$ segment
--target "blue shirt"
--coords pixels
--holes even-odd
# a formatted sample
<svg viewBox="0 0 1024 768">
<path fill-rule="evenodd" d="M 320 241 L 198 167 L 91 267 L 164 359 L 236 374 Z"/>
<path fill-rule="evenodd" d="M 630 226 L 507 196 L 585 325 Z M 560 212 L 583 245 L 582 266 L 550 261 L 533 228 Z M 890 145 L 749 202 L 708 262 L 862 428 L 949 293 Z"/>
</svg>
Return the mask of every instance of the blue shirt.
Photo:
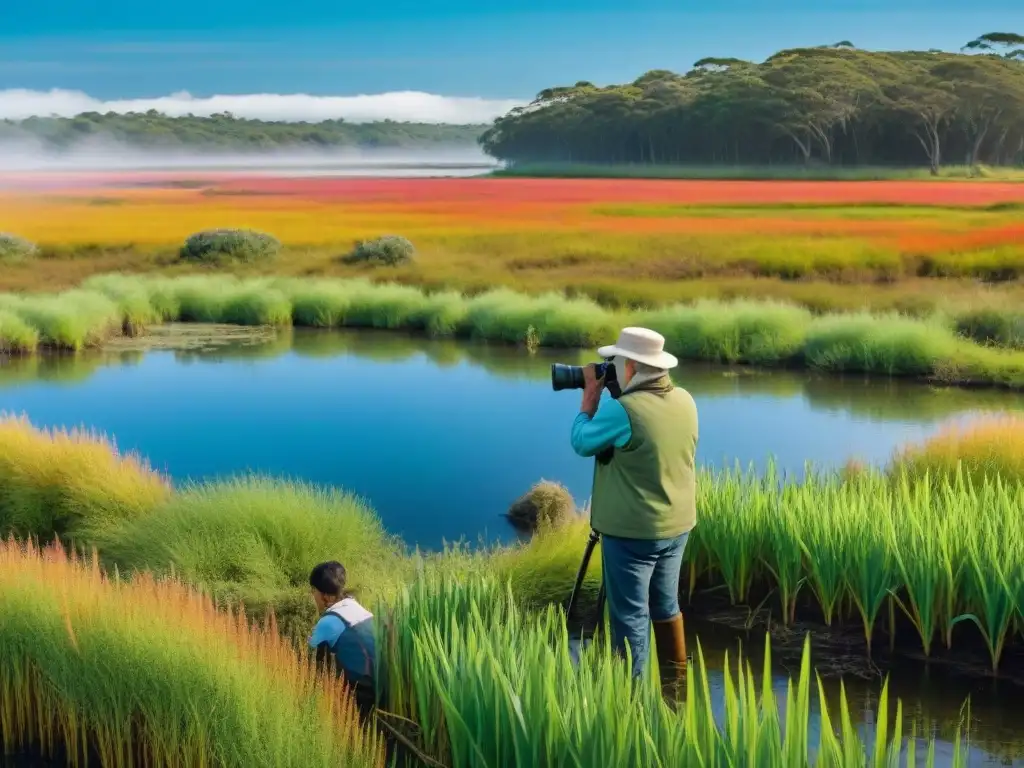
<svg viewBox="0 0 1024 768">
<path fill-rule="evenodd" d="M 609 447 L 622 448 L 631 440 L 631 426 L 628 415 L 623 407 L 617 400 L 607 397 L 602 399 L 593 418 L 582 412 L 578 414 L 572 426 L 571 443 L 574 451 L 581 457 L 592 457 Z"/>
</svg>

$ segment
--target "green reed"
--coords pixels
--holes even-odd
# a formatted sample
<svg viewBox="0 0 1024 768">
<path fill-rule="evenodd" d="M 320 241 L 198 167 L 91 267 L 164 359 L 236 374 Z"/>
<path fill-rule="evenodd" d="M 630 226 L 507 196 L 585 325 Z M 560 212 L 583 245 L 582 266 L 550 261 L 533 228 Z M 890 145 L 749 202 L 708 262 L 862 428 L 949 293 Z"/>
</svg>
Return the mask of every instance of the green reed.
<svg viewBox="0 0 1024 768">
<path fill-rule="evenodd" d="M 849 477 L 811 472 L 801 483 L 759 475 L 747 470 L 704 471 L 698 482 L 701 514 L 686 553 L 702 586 L 727 585 L 733 602 L 744 602 L 748 596 L 774 593 L 782 622 L 792 622 L 798 597 L 818 609 L 826 622 L 860 622 L 869 649 L 882 611 L 889 602 L 907 616 L 917 631 L 922 649 L 931 654 L 936 635 L 950 647 L 955 625 L 969 620 L 986 636 L 995 669 L 1006 641 L 1021 641 L 1024 600 L 1024 484 L 995 477 L 973 479 L 963 474 L 933 482 L 932 478 L 865 472 Z"/>
<path fill-rule="evenodd" d="M 800 672 L 781 702 L 773 691 L 768 643 L 760 685 L 750 666 L 741 660 L 735 670 L 726 658 L 721 705 L 716 707 L 705 661 L 699 647 L 688 674 L 685 701 L 677 710 L 662 699 L 655 661 L 636 684 L 630 680 L 628 668 L 600 641 L 583 648 L 575 665 L 569 651 L 570 637 L 561 611 L 551 608 L 536 616 L 519 609 L 511 585 L 480 576 L 464 580 L 427 576 L 408 587 L 385 609 L 388 620 L 381 625 L 382 668 L 387 678 L 388 711 L 419 724 L 423 746 L 433 756 L 455 767 L 478 768 L 498 766 L 629 766 L 726 765 L 845 766 L 933 765 L 933 743 L 924 759 L 917 758 L 913 736 L 904 739 L 905 723 L 899 703 L 894 717 L 889 713 L 887 685 L 882 689 L 877 722 L 864 737 L 853 722 L 844 693 L 836 728 L 819 679 L 816 684 L 810 665 L 809 643 L 805 644 Z M 965 751 L 958 732 L 954 749 L 954 765 L 964 765 Z"/>
</svg>

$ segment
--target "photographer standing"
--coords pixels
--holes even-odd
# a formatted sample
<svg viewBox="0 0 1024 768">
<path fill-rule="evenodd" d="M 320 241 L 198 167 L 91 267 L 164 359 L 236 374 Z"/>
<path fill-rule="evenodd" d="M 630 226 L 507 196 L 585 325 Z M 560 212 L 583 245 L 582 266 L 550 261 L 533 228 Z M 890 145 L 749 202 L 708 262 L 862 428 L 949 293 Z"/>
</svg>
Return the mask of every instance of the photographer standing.
<svg viewBox="0 0 1024 768">
<path fill-rule="evenodd" d="M 614 646 L 621 651 L 629 643 L 633 676 L 640 676 L 646 663 L 652 619 L 659 663 L 663 673 L 682 680 L 686 663 L 684 627 L 678 599 L 680 567 L 688 536 L 696 521 L 695 488 L 695 457 L 698 434 L 697 406 L 688 392 L 674 386 L 668 373 L 679 361 L 664 350 L 664 336 L 644 328 L 624 328 L 615 345 L 600 348 L 597 353 L 613 365 L 616 387 L 612 388 L 610 372 L 598 379 L 594 364 L 584 368 L 584 388 L 581 409 L 572 426 L 572 445 L 577 455 L 596 458 L 591 504 L 591 527 L 601 535 L 603 571 Z M 607 378 L 612 399 L 600 400 Z"/>
</svg>

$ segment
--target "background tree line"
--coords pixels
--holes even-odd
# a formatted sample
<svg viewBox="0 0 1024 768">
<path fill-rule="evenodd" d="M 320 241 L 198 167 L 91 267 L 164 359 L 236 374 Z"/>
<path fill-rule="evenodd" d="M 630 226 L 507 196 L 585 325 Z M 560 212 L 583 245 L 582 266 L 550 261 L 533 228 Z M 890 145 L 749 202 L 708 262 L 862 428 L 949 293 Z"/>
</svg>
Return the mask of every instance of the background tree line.
<svg viewBox="0 0 1024 768">
<path fill-rule="evenodd" d="M 831 165 L 928 166 L 935 172 L 941 164 L 1024 165 L 1024 36 L 1010 33 L 991 33 L 968 43 L 960 54 L 940 51 L 868 52 L 846 41 L 829 46 L 783 50 L 759 64 L 732 58 L 705 58 L 684 75 L 665 70 L 650 71 L 628 84 L 598 87 L 588 82 L 543 90 L 532 103 L 496 120 L 479 140 L 487 153 L 510 164 L 547 162 L 748 165 L 810 163 Z"/>
<path fill-rule="evenodd" d="M 68 149 L 88 141 L 111 140 L 121 144 L 146 149 L 186 148 L 193 149 L 269 150 L 279 148 L 323 148 L 362 147 L 401 148 L 473 145 L 487 126 L 428 124 L 387 121 L 367 123 L 351 123 L 338 119 L 313 123 L 267 121 L 239 118 L 230 114 L 172 117 L 153 110 L 144 113 L 84 113 L 72 118 L 50 117 L 33 117 L 18 121 L 0 121 L 0 140 L 33 139 L 52 149 Z"/>
</svg>

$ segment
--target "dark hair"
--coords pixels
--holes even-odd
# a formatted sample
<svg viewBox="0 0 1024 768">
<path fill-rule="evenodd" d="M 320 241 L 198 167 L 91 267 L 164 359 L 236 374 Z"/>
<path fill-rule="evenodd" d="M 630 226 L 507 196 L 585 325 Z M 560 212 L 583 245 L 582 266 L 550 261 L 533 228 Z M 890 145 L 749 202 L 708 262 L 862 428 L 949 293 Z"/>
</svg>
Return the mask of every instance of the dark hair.
<svg viewBox="0 0 1024 768">
<path fill-rule="evenodd" d="M 311 587 L 326 595 L 339 597 L 345 595 L 346 577 L 346 570 L 341 563 L 334 561 L 328 561 L 316 565 L 310 573 L 309 582 Z"/>
</svg>

